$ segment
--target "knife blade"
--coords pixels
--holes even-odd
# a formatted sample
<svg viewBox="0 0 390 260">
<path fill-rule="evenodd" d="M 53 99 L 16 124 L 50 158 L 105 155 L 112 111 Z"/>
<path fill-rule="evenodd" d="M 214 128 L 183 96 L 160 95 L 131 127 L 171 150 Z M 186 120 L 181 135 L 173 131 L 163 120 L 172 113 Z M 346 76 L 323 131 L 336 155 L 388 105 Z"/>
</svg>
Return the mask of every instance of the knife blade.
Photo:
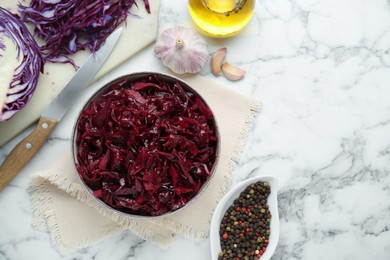
<svg viewBox="0 0 390 260">
<path fill-rule="evenodd" d="M 0 192 L 4 189 L 23 168 L 39 150 L 59 122 L 88 84 L 92 80 L 111 53 L 115 46 L 122 32 L 122 27 L 112 33 L 106 40 L 104 44 L 95 53 L 91 54 L 85 63 L 80 67 L 76 73 L 59 94 L 43 111 L 36 127 L 31 133 L 15 146 L 15 148 L 9 154 L 0 167 Z"/>
</svg>

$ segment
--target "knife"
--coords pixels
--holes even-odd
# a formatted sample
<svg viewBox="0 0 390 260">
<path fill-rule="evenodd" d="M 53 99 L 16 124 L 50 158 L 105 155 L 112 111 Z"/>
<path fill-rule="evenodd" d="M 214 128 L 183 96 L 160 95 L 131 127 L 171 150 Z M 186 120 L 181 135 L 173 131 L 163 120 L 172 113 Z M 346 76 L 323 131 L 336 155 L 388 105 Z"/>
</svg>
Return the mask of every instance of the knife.
<svg viewBox="0 0 390 260">
<path fill-rule="evenodd" d="M 76 73 L 60 93 L 43 111 L 38 121 L 38 125 L 31 133 L 15 146 L 0 167 L 0 191 L 2 191 L 8 184 L 23 168 L 39 150 L 51 133 L 61 119 L 72 105 L 74 101 L 78 98 L 84 89 L 94 77 L 109 56 L 116 44 L 122 32 L 122 28 L 119 28 L 110 35 L 100 49 L 89 57 L 82 67 L 80 67 Z"/>
</svg>

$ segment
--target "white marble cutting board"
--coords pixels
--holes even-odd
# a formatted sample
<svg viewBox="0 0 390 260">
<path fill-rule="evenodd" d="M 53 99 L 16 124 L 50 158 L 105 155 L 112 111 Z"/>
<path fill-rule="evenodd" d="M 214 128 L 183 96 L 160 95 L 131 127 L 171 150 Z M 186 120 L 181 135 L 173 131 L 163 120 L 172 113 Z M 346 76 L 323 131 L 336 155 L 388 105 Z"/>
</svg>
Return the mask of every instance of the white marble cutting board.
<svg viewBox="0 0 390 260">
<path fill-rule="evenodd" d="M 38 85 L 33 97 L 28 105 L 7 122 L 0 122 L 0 147 L 10 140 L 38 119 L 42 111 L 58 94 L 75 73 L 75 69 L 70 64 L 62 64 L 46 63 L 44 69 L 44 74 L 41 74 Z M 101 77 L 156 40 L 158 23 L 160 0 L 150 0 L 151 15 L 147 13 L 144 7 L 143 1 L 137 0 L 138 8 L 134 6 L 131 10 L 132 13 L 140 16 L 140 19 L 130 16 L 127 18 L 127 24 L 113 52 L 95 78 L 95 80 Z M 0 6 L 10 10 L 15 14 L 19 0 L 2 0 Z M 90 51 L 81 51 L 72 56 L 78 66 L 82 65 L 89 55 Z"/>
</svg>

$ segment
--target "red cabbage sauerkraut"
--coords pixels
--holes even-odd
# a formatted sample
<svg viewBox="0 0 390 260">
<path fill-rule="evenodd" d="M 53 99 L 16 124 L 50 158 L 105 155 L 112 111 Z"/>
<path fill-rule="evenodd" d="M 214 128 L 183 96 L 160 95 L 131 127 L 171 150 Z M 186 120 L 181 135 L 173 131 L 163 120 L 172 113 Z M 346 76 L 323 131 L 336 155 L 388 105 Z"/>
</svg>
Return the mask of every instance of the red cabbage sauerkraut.
<svg viewBox="0 0 390 260">
<path fill-rule="evenodd" d="M 182 82 L 157 74 L 148 74 L 132 81 L 131 76 L 125 76 L 109 84 L 109 88 L 88 103 L 82 111 L 78 120 L 75 132 L 75 153 L 77 170 L 84 183 L 92 190 L 93 195 L 114 209 L 134 215 L 151 216 L 158 216 L 181 208 L 197 194 L 210 177 L 217 158 L 218 138 L 216 123 L 212 112 L 200 96 Z"/>
</svg>

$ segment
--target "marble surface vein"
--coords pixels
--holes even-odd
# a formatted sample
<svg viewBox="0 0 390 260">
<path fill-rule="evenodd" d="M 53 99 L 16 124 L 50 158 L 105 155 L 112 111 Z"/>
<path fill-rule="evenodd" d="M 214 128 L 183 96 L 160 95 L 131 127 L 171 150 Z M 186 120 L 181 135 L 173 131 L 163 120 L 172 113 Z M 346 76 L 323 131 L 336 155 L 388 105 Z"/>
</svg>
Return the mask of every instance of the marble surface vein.
<svg viewBox="0 0 390 260">
<path fill-rule="evenodd" d="M 306 259 L 339 260 L 386 260 L 390 258 L 390 1 L 384 0 L 261 0 L 256 3 L 255 15 L 244 31 L 235 37 L 227 39 L 216 39 L 206 38 L 211 53 L 221 47 L 228 47 L 228 62 L 238 65 L 248 72 L 246 77 L 240 82 L 231 82 L 221 77 L 214 79 L 228 88 L 261 101 L 263 108 L 248 136 L 248 141 L 234 175 L 234 184 L 253 176 L 272 175 L 279 179 L 279 206 L 281 229 L 279 245 L 272 259 L 277 260 Z M 160 259 L 210 259 L 209 239 L 196 244 L 177 236 L 172 246 L 165 250 L 159 248 L 126 232 L 62 258 L 52 246 L 49 234 L 34 230 L 31 226 L 32 215 L 27 188 L 32 175 L 48 166 L 51 161 L 68 148 L 75 116 L 82 105 L 82 97 L 55 130 L 43 148 L 28 165 L 0 195 L 0 259 Z M 164 70 L 161 63 L 153 54 L 154 47 L 150 46 L 95 84 L 103 84 L 120 75 L 136 71 Z M 159 32 L 167 28 L 179 25 L 194 27 L 187 10 L 186 1 L 163 0 L 161 4 Z M 28 133 L 30 129 L 0 149 L 0 163 L 20 139 Z M 201 74 L 209 78 L 214 78 L 207 65 Z"/>
</svg>

